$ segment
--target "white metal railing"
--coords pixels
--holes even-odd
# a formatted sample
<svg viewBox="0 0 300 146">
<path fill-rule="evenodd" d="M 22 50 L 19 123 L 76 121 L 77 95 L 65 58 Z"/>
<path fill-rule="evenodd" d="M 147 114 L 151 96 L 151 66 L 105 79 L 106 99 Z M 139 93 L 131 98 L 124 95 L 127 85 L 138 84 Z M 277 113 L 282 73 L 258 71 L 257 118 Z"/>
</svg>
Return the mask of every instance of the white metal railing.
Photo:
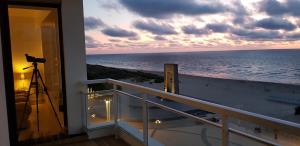
<svg viewBox="0 0 300 146">
<path fill-rule="evenodd" d="M 151 104 L 168 111 L 205 123 L 222 129 L 222 146 L 229 146 L 229 132 L 248 138 L 260 143 L 275 146 L 280 145 L 272 141 L 235 129 L 229 128 L 228 123 L 229 118 L 237 119 L 253 123 L 267 127 L 276 131 L 281 131 L 299 136 L 300 136 L 300 124 L 295 123 L 274 118 L 250 112 L 221 105 L 197 99 L 181 95 L 169 93 L 159 90 L 146 87 L 125 82 L 112 79 L 99 79 L 95 80 L 88 80 L 83 82 L 84 85 L 89 85 L 94 84 L 105 83 L 112 84 L 114 88 L 113 87 L 114 97 L 115 103 L 118 103 L 118 95 L 123 95 L 140 100 L 143 104 L 143 129 L 144 145 L 147 146 L 148 144 L 148 105 Z M 167 99 L 202 110 L 221 115 L 222 119 L 221 124 L 210 121 L 175 109 L 149 100 L 145 97 L 139 97 L 123 91 L 118 90 L 117 86 L 124 88 L 133 90 L 137 92 L 160 97 Z M 118 127 L 118 123 L 119 105 L 115 104 L 114 111 L 115 118 L 114 120 L 116 130 Z"/>
</svg>

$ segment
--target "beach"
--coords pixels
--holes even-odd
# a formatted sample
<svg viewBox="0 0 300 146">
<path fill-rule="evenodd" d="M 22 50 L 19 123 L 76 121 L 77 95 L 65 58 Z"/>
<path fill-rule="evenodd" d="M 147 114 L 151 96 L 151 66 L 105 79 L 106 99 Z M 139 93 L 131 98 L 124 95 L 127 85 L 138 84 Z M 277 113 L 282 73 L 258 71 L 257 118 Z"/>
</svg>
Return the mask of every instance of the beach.
<svg viewBox="0 0 300 146">
<path fill-rule="evenodd" d="M 295 116 L 295 107 L 300 105 L 300 85 L 293 85 L 274 83 L 239 80 L 224 79 L 203 77 L 187 75 L 179 75 L 179 94 L 184 95 L 203 100 L 231 107 L 240 109 L 273 117 L 298 123 L 300 122 L 300 116 Z M 163 90 L 163 83 L 136 82 L 137 84 L 161 90 Z M 163 74 L 156 72 L 152 72 L 158 74 Z"/>
</svg>

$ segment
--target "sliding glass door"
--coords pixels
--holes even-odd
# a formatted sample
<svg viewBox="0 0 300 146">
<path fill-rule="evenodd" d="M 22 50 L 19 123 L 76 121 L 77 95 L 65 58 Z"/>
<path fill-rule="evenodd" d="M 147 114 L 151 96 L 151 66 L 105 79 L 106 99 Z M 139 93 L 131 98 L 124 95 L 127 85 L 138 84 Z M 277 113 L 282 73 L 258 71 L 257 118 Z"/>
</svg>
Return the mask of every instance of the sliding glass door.
<svg viewBox="0 0 300 146">
<path fill-rule="evenodd" d="M 65 112 L 62 70 L 62 63 L 59 33 L 58 13 L 57 8 L 35 7 L 10 5 L 8 9 L 9 22 L 9 26 L 13 72 L 14 84 L 14 95 L 15 105 L 18 142 L 46 139 L 59 135 L 64 134 L 65 130 L 64 122 Z"/>
</svg>

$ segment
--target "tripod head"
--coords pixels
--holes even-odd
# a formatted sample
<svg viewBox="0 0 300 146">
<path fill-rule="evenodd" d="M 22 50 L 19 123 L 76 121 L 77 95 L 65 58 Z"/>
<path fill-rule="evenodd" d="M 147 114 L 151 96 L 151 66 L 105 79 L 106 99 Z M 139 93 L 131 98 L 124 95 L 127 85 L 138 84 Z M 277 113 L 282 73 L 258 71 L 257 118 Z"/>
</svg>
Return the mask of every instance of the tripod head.
<svg viewBox="0 0 300 146">
<path fill-rule="evenodd" d="M 38 58 L 31 56 L 30 56 L 27 54 L 25 54 L 27 62 L 38 63 L 45 63 L 46 61 L 46 59 L 44 58 Z"/>
<path fill-rule="evenodd" d="M 34 67 L 36 70 L 37 68 L 38 63 L 45 63 L 46 61 L 46 59 L 44 58 L 38 58 L 31 56 L 27 54 L 25 54 L 25 55 L 27 62 L 32 62 L 33 66 L 31 66 L 23 68 L 23 70 L 30 69 L 28 68 Z"/>
</svg>

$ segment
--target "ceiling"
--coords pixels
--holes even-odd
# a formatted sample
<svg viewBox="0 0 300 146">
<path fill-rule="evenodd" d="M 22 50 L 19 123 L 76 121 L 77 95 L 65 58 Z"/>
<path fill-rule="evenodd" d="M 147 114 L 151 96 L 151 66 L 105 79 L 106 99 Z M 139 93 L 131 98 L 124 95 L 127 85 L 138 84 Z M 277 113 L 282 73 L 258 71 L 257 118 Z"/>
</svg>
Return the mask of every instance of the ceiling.
<svg viewBox="0 0 300 146">
<path fill-rule="evenodd" d="M 61 3 L 61 0 L 9 0 L 7 1 L 18 2 L 33 2 L 46 3 Z"/>
<path fill-rule="evenodd" d="M 24 8 L 9 8 L 9 16 L 13 19 L 31 19 L 38 23 L 41 23 L 49 14 L 49 13 L 53 11 L 53 9 L 48 9 L 50 8 L 44 9 L 40 9 Z"/>
</svg>

